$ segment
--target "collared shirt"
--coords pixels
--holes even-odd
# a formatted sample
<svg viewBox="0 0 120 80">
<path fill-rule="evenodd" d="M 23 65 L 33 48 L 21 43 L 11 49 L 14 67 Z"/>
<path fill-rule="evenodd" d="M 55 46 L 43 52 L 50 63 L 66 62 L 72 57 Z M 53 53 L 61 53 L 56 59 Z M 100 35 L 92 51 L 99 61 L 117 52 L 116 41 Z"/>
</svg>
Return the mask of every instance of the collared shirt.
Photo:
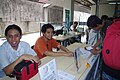
<svg viewBox="0 0 120 80">
<path fill-rule="evenodd" d="M 30 45 L 28 43 L 21 41 L 18 46 L 18 49 L 16 50 L 13 49 L 10 44 L 6 41 L 6 42 L 3 43 L 0 47 L 0 75 L 3 75 L 1 76 L 0 76 L 1 78 L 4 74 L 5 75 L 2 70 L 4 68 L 13 62 L 23 54 L 30 54 L 34 56 L 36 55 L 36 54 L 33 49 L 31 49 Z"/>
<path fill-rule="evenodd" d="M 88 42 L 89 45 L 94 45 L 100 37 L 100 35 L 99 31 L 94 31 L 96 30 L 91 29 L 89 33 L 89 37 Z"/>
</svg>

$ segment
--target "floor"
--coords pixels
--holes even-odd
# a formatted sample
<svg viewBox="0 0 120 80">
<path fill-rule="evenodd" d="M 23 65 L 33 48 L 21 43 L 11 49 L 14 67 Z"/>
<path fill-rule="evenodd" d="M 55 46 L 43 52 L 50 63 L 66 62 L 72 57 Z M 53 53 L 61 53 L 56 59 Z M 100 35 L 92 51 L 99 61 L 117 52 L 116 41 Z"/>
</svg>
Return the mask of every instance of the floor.
<svg viewBox="0 0 120 80">
<path fill-rule="evenodd" d="M 40 34 L 39 32 L 36 33 L 26 34 L 22 36 L 21 41 L 24 41 L 29 43 L 31 47 L 32 46 L 33 46 L 38 38 L 39 38 Z M 86 42 L 86 35 L 82 36 L 81 37 L 81 42 L 84 43 Z M 2 43 L 6 41 L 6 38 L 0 38 L 0 45 L 4 44 Z"/>
</svg>

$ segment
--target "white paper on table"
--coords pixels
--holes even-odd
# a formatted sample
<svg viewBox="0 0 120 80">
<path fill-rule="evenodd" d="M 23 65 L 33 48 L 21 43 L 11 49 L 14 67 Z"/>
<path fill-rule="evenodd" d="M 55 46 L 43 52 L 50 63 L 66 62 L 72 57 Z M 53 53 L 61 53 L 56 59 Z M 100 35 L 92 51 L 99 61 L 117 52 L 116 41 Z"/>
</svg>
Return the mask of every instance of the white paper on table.
<svg viewBox="0 0 120 80">
<path fill-rule="evenodd" d="M 74 80 L 75 78 L 75 76 L 63 71 L 59 70 L 58 71 L 58 80 Z"/>
<path fill-rule="evenodd" d="M 90 50 L 86 50 L 89 49 L 93 49 L 91 47 L 87 47 L 87 49 L 78 47 L 78 48 L 75 49 L 74 54 L 75 63 L 78 73 L 80 71 L 81 63 L 81 58 L 88 59 L 91 55 L 91 54 Z M 87 64 L 92 64 L 88 62 L 87 62 Z"/>
<path fill-rule="evenodd" d="M 90 50 L 86 50 L 85 48 L 79 48 L 79 53 L 80 53 L 82 57 L 87 59 L 91 54 Z"/>
<path fill-rule="evenodd" d="M 88 61 L 87 63 L 91 66 L 90 67 L 93 65 L 96 60 L 98 55 L 92 55 Z"/>
<path fill-rule="evenodd" d="M 57 72 L 55 59 L 54 59 L 50 61 L 44 65 L 39 68 L 40 80 L 58 80 L 58 79 L 57 75 L 58 77 Z"/>
<path fill-rule="evenodd" d="M 76 48 L 74 52 L 74 56 L 76 68 L 79 73 L 79 70 L 81 66 L 81 61 L 80 63 L 81 59 L 80 61 L 81 57 L 79 56 L 81 56 L 79 48 Z"/>
</svg>

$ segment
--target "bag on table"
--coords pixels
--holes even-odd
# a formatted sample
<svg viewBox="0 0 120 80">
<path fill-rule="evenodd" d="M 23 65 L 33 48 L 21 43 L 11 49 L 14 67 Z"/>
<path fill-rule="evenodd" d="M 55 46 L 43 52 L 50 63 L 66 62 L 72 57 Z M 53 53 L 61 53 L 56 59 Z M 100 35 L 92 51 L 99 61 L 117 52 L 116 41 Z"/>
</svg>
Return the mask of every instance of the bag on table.
<svg viewBox="0 0 120 80">
<path fill-rule="evenodd" d="M 19 80 L 28 80 L 38 73 L 38 63 L 37 63 L 34 61 L 27 60 L 23 60 L 23 61 L 16 65 L 12 74 L 12 75 L 16 76 L 16 79 Z"/>
</svg>

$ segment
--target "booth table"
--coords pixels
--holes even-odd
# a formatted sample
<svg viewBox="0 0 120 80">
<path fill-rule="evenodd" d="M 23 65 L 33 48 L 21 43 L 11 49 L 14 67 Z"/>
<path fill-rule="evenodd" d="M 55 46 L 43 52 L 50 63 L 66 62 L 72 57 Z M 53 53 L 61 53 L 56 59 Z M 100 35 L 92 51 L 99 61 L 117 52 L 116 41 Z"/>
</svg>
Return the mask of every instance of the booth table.
<svg viewBox="0 0 120 80">
<path fill-rule="evenodd" d="M 89 59 L 92 55 L 87 59 L 80 58 L 82 59 L 80 59 L 81 61 L 81 65 L 80 70 L 78 73 L 77 71 L 75 63 L 74 57 L 66 57 L 62 56 L 58 57 L 52 57 L 48 56 L 42 59 L 41 60 L 41 65 L 38 67 L 40 67 L 46 63 L 53 59 L 55 59 L 57 67 L 57 70 L 61 70 L 75 76 L 75 80 L 86 80 L 88 75 L 92 74 L 88 72 L 90 72 L 90 71 L 93 67 L 94 66 L 88 67 L 86 67 L 86 64 Z M 70 51 L 75 51 L 73 50 L 79 47 L 84 47 L 87 45 L 80 43 L 75 43 L 73 44 L 72 44 L 67 47 Z M 40 76 L 38 72 L 34 77 L 29 80 L 40 80 Z M 93 62 L 95 63 L 97 59 L 96 57 L 96 60 Z M 14 80 L 16 79 L 11 79 Z M 5 80 L 4 78 L 3 80 Z M 9 78 L 8 80 L 10 80 Z"/>
<path fill-rule="evenodd" d="M 77 72 L 75 62 L 74 57 L 62 57 L 64 56 L 58 57 L 48 57 L 50 56 L 46 57 L 41 60 L 42 64 L 39 66 L 41 66 L 53 59 L 55 59 L 56 60 L 57 70 L 61 70 L 66 72 L 70 74 L 75 76 L 75 80 L 86 80 L 87 78 L 91 73 L 90 72 L 89 74 L 90 70 L 94 67 L 92 66 L 88 68 L 87 69 L 86 64 L 88 60 L 89 59 L 85 59 L 81 58 L 81 65 L 80 70 L 81 71 Z M 68 50 L 75 51 L 73 50 L 79 47 L 83 47 L 87 45 L 80 43 L 75 43 L 73 44 L 72 44 L 66 48 L 70 49 Z M 30 80 L 39 80 L 40 76 L 39 77 L 39 73 Z M 96 59 L 94 62 L 94 65 L 97 59 L 96 57 Z"/>
</svg>

